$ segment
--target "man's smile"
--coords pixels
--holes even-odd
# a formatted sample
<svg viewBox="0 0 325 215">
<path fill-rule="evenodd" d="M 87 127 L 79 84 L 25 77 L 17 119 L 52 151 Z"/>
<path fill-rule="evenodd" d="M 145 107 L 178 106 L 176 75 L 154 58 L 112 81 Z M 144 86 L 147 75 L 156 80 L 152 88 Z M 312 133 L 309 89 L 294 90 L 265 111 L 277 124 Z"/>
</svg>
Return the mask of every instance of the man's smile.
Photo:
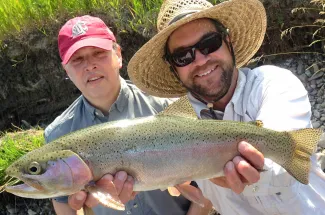
<svg viewBox="0 0 325 215">
<path fill-rule="evenodd" d="M 212 69 L 208 70 L 204 72 L 200 72 L 199 74 L 195 75 L 195 77 L 202 77 L 210 75 L 211 73 L 215 71 L 218 67 L 218 65 L 216 66 Z"/>
</svg>

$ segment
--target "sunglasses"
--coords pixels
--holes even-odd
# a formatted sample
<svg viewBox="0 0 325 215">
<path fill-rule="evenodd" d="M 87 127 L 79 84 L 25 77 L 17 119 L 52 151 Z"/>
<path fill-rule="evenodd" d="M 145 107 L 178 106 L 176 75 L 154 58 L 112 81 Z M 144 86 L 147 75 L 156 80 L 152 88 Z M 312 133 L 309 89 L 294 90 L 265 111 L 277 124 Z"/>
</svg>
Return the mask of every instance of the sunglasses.
<svg viewBox="0 0 325 215">
<path fill-rule="evenodd" d="M 168 49 L 166 46 L 167 52 L 166 57 L 167 61 L 175 66 L 179 67 L 183 67 L 188 65 L 194 61 L 195 59 L 195 51 L 196 49 L 200 51 L 203 55 L 207 55 L 217 50 L 222 46 L 222 42 L 224 37 L 222 33 L 214 32 L 204 36 L 201 40 L 194 45 L 174 52 L 175 53 L 168 53 Z"/>
</svg>

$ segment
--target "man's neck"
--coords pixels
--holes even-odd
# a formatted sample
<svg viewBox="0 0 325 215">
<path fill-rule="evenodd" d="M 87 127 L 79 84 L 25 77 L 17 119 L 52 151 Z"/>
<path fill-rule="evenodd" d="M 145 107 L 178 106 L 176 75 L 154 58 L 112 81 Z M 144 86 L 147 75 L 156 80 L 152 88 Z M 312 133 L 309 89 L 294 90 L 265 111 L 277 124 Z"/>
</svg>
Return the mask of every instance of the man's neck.
<svg viewBox="0 0 325 215">
<path fill-rule="evenodd" d="M 213 108 L 214 110 L 218 110 L 224 112 L 225 109 L 228 104 L 232 98 L 234 94 L 237 85 L 238 73 L 238 69 L 236 68 L 235 67 L 234 72 L 232 77 L 232 81 L 230 87 L 228 91 L 222 98 L 217 101 L 212 103 L 213 104 Z M 206 101 L 213 100 L 213 98 L 204 98 Z"/>
<path fill-rule="evenodd" d="M 228 104 L 232 98 L 234 94 L 237 84 L 238 74 L 238 70 L 239 69 L 235 68 L 232 79 L 232 82 L 230 87 L 227 93 L 224 97 L 217 101 L 213 103 L 213 109 L 218 110 L 224 112 L 225 109 Z"/>
<path fill-rule="evenodd" d="M 104 97 L 92 98 L 87 98 L 85 95 L 85 97 L 90 104 L 97 109 L 101 111 L 104 115 L 108 115 L 109 111 L 110 111 L 111 107 L 116 101 L 118 97 L 120 92 L 121 86 L 119 86 L 119 88 L 114 91 L 116 92 L 111 91 L 108 95 Z"/>
</svg>

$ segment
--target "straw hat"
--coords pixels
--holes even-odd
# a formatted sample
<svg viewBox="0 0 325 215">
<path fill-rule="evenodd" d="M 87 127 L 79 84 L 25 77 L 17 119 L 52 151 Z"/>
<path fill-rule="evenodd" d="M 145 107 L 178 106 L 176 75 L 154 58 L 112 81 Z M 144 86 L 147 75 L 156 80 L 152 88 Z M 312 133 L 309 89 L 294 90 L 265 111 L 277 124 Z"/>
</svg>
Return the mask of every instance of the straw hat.
<svg viewBox="0 0 325 215">
<path fill-rule="evenodd" d="M 169 66 L 164 59 L 166 41 L 171 33 L 180 26 L 197 19 L 204 18 L 209 18 L 217 20 L 230 30 L 229 34 L 231 39 L 235 54 L 237 67 L 239 68 L 249 61 L 252 56 L 258 51 L 263 41 L 266 29 L 266 13 L 262 3 L 258 0 L 231 0 L 218 4 L 214 6 L 206 0 L 165 0 L 161 7 L 158 17 L 157 23 L 158 33 L 150 40 L 133 56 L 128 65 L 128 73 L 132 82 L 143 91 L 153 96 L 166 97 L 178 97 L 184 95 L 187 91 L 176 78 L 170 70 Z M 174 20 L 184 16 L 175 22 Z"/>
</svg>

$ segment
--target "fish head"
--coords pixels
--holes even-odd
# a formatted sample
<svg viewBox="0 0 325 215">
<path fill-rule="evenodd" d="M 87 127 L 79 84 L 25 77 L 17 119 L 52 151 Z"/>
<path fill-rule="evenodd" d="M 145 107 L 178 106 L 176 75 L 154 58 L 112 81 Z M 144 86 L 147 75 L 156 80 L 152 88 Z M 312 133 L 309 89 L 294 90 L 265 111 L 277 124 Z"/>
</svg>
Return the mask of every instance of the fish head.
<svg viewBox="0 0 325 215">
<path fill-rule="evenodd" d="M 47 153 L 40 153 L 42 150 L 35 150 L 28 153 L 16 161 L 6 169 L 6 174 L 19 179 L 24 182 L 24 184 L 13 186 L 7 186 L 5 189 L 6 191 L 22 197 L 39 199 L 44 198 L 48 198 L 69 195 L 79 191 L 92 180 L 92 173 L 87 164 L 75 153 L 69 150 L 60 150 Z"/>
</svg>

